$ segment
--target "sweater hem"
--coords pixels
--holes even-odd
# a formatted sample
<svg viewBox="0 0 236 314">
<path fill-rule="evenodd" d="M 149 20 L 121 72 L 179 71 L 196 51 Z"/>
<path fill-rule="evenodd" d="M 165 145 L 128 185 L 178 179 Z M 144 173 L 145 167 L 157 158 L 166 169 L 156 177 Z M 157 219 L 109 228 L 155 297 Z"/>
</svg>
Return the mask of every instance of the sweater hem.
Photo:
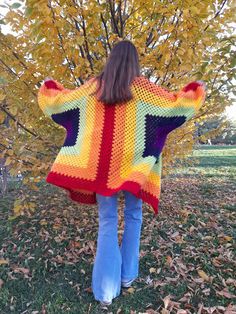
<svg viewBox="0 0 236 314">
<path fill-rule="evenodd" d="M 142 189 L 139 183 L 132 181 L 126 181 L 116 188 L 112 189 L 107 188 L 103 184 L 99 186 L 99 180 L 95 181 L 89 181 L 84 179 L 71 177 L 58 173 L 50 171 L 46 178 L 46 182 L 61 188 L 65 189 L 68 193 L 69 198 L 74 201 L 79 203 L 90 204 L 97 204 L 96 193 L 100 194 L 104 196 L 111 196 L 116 193 L 122 190 L 125 190 L 131 193 L 136 197 L 141 199 L 152 207 L 155 217 L 158 213 L 158 209 L 159 199 L 155 197 L 151 194 L 143 190 Z"/>
</svg>

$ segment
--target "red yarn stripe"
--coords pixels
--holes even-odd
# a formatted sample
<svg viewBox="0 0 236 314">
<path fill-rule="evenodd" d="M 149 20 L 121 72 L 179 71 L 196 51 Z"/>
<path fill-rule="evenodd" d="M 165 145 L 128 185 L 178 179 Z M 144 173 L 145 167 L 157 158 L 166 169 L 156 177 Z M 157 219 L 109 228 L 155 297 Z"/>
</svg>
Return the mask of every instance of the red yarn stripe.
<svg viewBox="0 0 236 314">
<path fill-rule="evenodd" d="M 196 82 L 192 82 L 190 83 L 183 88 L 183 91 L 186 92 L 190 90 L 192 90 L 194 91 L 198 88 L 196 87 L 202 86 L 198 83 Z"/>
<path fill-rule="evenodd" d="M 108 178 L 109 167 L 111 158 L 111 152 L 113 144 L 112 142 L 113 140 L 113 134 L 115 122 L 115 106 L 113 105 L 107 105 L 107 109 L 106 107 L 105 112 L 104 124 L 102 140 L 100 152 L 100 157 L 99 161 L 97 177 L 99 181 L 98 180 L 98 184 L 99 184 L 105 188 Z"/>
<path fill-rule="evenodd" d="M 50 89 L 52 89 L 61 90 L 53 80 L 49 80 L 45 82 L 44 81 L 45 86 Z"/>
</svg>

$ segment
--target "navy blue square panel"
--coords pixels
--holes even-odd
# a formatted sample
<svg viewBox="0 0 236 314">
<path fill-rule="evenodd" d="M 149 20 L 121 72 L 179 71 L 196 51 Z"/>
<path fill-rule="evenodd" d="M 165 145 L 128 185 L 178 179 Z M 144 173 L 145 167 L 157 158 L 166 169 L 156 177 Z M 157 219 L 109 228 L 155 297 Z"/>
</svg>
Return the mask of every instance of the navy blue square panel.
<svg viewBox="0 0 236 314">
<path fill-rule="evenodd" d="M 79 108 L 74 108 L 76 109 L 69 110 L 62 113 L 54 114 L 51 115 L 52 120 L 66 129 L 67 133 L 65 141 L 63 145 L 64 146 L 74 146 L 79 132 L 79 126 L 80 112 Z"/>
<path fill-rule="evenodd" d="M 146 116 L 145 114 L 145 149 L 144 149 L 142 157 L 153 156 L 157 158 L 160 154 L 162 150 L 166 140 L 167 135 L 173 130 L 181 125 L 186 121 L 186 117 L 185 116 L 173 117 L 164 117 L 147 114 Z"/>
</svg>

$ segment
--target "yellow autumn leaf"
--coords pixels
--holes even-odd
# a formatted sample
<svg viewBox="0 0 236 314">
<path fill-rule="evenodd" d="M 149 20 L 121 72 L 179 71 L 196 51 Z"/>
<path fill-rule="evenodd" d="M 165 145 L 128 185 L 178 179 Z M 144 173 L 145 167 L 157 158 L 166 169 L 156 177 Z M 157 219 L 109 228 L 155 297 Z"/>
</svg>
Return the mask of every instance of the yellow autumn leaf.
<svg viewBox="0 0 236 314">
<path fill-rule="evenodd" d="M 8 264 L 9 262 L 9 261 L 4 259 L 0 259 L 0 265 Z"/>
<path fill-rule="evenodd" d="M 53 229 L 57 230 L 61 228 L 61 224 L 57 224 L 57 223 L 53 225 Z"/>
<path fill-rule="evenodd" d="M 13 211 L 15 214 L 19 214 L 22 208 L 22 205 L 16 205 L 13 207 Z"/>
<path fill-rule="evenodd" d="M 190 11 L 196 14 L 199 14 L 200 13 L 199 9 L 195 6 L 192 6 L 190 9 Z"/>
<path fill-rule="evenodd" d="M 12 161 L 12 158 L 8 157 L 7 158 L 4 164 L 6 166 L 10 165 Z"/>
<path fill-rule="evenodd" d="M 224 236 L 224 239 L 227 241 L 231 241 L 233 238 L 234 237 L 228 236 Z"/>
<path fill-rule="evenodd" d="M 0 92 L 0 102 L 4 100 L 6 96 L 6 95 Z"/>
<path fill-rule="evenodd" d="M 134 294 L 135 289 L 132 287 L 131 287 L 127 289 L 128 292 L 132 294 L 133 292 Z"/>
<path fill-rule="evenodd" d="M 210 277 L 202 270 L 198 270 L 198 273 L 200 277 L 206 281 L 209 281 L 210 279 Z"/>
<path fill-rule="evenodd" d="M 0 111 L 0 123 L 1 125 L 4 121 L 6 117 L 6 114 L 4 112 Z"/>
</svg>

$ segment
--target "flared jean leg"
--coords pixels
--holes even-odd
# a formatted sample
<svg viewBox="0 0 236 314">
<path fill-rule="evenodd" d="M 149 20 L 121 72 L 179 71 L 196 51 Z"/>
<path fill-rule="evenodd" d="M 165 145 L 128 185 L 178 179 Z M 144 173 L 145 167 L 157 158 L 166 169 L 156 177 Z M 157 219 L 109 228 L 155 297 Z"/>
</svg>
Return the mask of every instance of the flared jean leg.
<svg viewBox="0 0 236 314">
<path fill-rule="evenodd" d="M 121 255 L 118 240 L 118 216 L 117 201 L 118 193 L 108 197 L 96 194 L 98 204 L 99 218 L 99 223 L 96 255 L 93 267 L 92 276 L 92 289 L 95 299 L 99 301 L 106 301 L 108 302 L 119 295 L 121 291 Z"/>
<path fill-rule="evenodd" d="M 132 279 L 137 279 L 139 272 L 139 253 L 141 232 L 142 222 L 142 200 L 136 197 L 131 193 L 127 191 L 124 191 L 125 200 L 124 219 L 124 231 L 120 248 L 121 253 L 122 257 L 121 280 L 124 281 L 128 281 Z"/>
</svg>

